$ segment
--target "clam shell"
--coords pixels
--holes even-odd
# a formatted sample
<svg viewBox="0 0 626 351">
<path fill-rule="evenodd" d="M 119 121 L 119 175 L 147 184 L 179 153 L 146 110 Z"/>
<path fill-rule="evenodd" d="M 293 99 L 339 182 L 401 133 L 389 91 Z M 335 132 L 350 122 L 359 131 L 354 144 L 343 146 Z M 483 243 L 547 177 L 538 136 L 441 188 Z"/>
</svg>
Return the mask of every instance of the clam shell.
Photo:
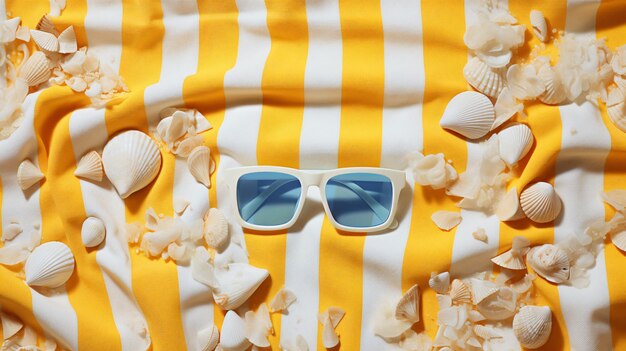
<svg viewBox="0 0 626 351">
<path fill-rule="evenodd" d="M 271 312 L 285 311 L 290 305 L 294 303 L 297 299 L 296 295 L 290 290 L 283 287 L 279 290 L 271 301 L 269 307 Z"/>
<path fill-rule="evenodd" d="M 550 337 L 552 325 L 552 314 L 550 308 L 546 306 L 523 306 L 515 316 L 513 320 L 513 330 L 516 337 L 522 346 L 528 349 L 535 349 L 544 345 Z"/>
<path fill-rule="evenodd" d="M 479 279 L 472 278 L 470 281 L 471 285 L 472 302 L 476 305 L 483 301 L 486 298 L 497 292 L 498 292 L 499 288 L 496 284 L 490 281 Z"/>
<path fill-rule="evenodd" d="M 51 74 L 51 70 L 49 64 L 49 60 L 43 52 L 37 51 L 26 60 L 23 65 L 21 65 L 18 71 L 18 77 L 23 79 L 30 86 L 36 86 L 45 82 L 49 79 Z"/>
<path fill-rule="evenodd" d="M 17 173 L 17 180 L 18 184 L 22 190 L 26 190 L 46 177 L 42 173 L 30 160 L 24 160 L 18 168 Z"/>
<path fill-rule="evenodd" d="M 218 329 L 216 325 L 212 324 L 204 329 L 199 330 L 196 337 L 198 344 L 198 349 L 201 351 L 211 351 L 215 350 L 219 342 L 220 337 Z"/>
<path fill-rule="evenodd" d="M 219 348 L 220 346 L 223 351 L 244 351 L 251 345 L 245 335 L 245 322 L 235 311 L 228 311 L 224 318 L 221 331 Z"/>
<path fill-rule="evenodd" d="M 523 211 L 530 220 L 539 223 L 543 223 L 550 222 L 556 219 L 560 213 L 562 208 L 561 200 L 551 184 L 544 182 L 537 182 L 523 190 L 520 197 L 520 204 Z"/>
<path fill-rule="evenodd" d="M 55 27 L 53 22 L 48 15 L 44 15 L 38 22 L 36 26 L 36 29 L 42 31 L 50 33 L 56 36 L 58 32 Z"/>
<path fill-rule="evenodd" d="M 546 88 L 543 94 L 541 94 L 538 98 L 540 101 L 546 104 L 553 105 L 559 104 L 565 101 L 567 97 L 565 89 L 561 80 L 554 70 L 549 65 L 545 65 L 540 68 L 538 72 L 538 76 L 543 82 Z"/>
<path fill-rule="evenodd" d="M 31 254 L 28 258 L 24 267 L 26 282 L 29 286 L 39 286 L 51 288 L 55 288 L 65 284 L 72 274 L 74 270 L 75 261 L 72 253 L 68 246 L 60 242 L 55 241 L 51 241 L 38 246 Z"/>
<path fill-rule="evenodd" d="M 490 131 L 495 119 L 495 112 L 494 107 L 488 97 L 480 93 L 470 91 L 459 93 L 450 100 L 444 112 L 440 122 L 442 128 L 454 131 L 470 139 L 477 139 L 483 137 Z"/>
<path fill-rule="evenodd" d="M 466 303 L 471 303 L 471 295 L 470 288 L 462 281 L 458 279 L 454 279 L 451 284 L 450 291 L 450 297 L 453 303 L 457 304 Z"/>
<path fill-rule="evenodd" d="M 211 186 L 210 174 L 211 172 L 211 164 L 210 149 L 205 146 L 198 146 L 192 150 L 188 157 L 187 162 L 188 168 L 190 172 L 199 183 L 201 183 L 207 187 Z"/>
<path fill-rule="evenodd" d="M 399 301 L 396 307 L 395 314 L 396 319 L 401 320 L 407 321 L 411 323 L 417 323 L 420 319 L 419 312 L 420 314 L 419 297 L 419 288 L 417 284 L 415 284 L 405 293 Z"/>
<path fill-rule="evenodd" d="M 82 241 L 85 247 L 95 247 L 101 244 L 104 239 L 106 234 L 106 230 L 104 222 L 100 219 L 96 217 L 88 217 L 83 223 L 81 231 Z"/>
<path fill-rule="evenodd" d="M 77 177 L 95 181 L 101 181 L 103 177 L 103 171 L 102 160 L 100 154 L 96 151 L 90 151 L 81 158 L 78 163 L 74 175 Z"/>
<path fill-rule="evenodd" d="M 129 130 L 121 133 L 113 137 L 105 146 L 102 156 L 102 160 L 105 172 L 112 183 L 122 198 L 126 198 L 133 193 L 143 188 L 153 181 L 159 172 L 161 165 L 161 154 L 155 142 L 147 135 L 141 132 L 134 130 Z"/>
<path fill-rule="evenodd" d="M 610 91 L 608 95 L 606 104 L 607 108 L 607 113 L 612 121 L 616 127 L 625 132 L 626 132 L 626 100 L 624 92 L 620 88 L 615 88 Z"/>
<path fill-rule="evenodd" d="M 63 53 L 65 54 L 69 53 L 73 53 L 77 51 L 77 43 L 76 36 L 74 31 L 73 26 L 68 26 L 58 37 L 59 53 Z"/>
<path fill-rule="evenodd" d="M 216 208 L 210 208 L 204 219 L 204 224 L 203 231 L 205 240 L 210 247 L 217 249 L 221 248 L 228 242 L 228 219 L 223 215 L 221 211 Z"/>
<path fill-rule="evenodd" d="M 510 167 L 515 166 L 519 160 L 525 157 L 530 150 L 534 141 L 533 135 L 529 127 L 524 124 L 515 124 L 504 129 L 498 133 L 499 149 L 500 158 Z"/>
<path fill-rule="evenodd" d="M 477 57 L 472 57 L 465 66 L 463 72 L 465 78 L 470 85 L 480 92 L 492 98 L 496 99 L 505 86 L 506 67 L 500 68 L 493 68 L 483 62 Z"/>
<path fill-rule="evenodd" d="M 501 199 L 496 208 L 495 213 L 500 221 L 508 221 L 520 219 L 525 217 L 525 215 L 521 208 L 521 205 L 520 205 L 516 187 L 514 187 L 508 191 L 505 196 Z"/>
<path fill-rule="evenodd" d="M 214 300 L 218 306 L 224 310 L 230 310 L 235 309 L 242 305 L 257 289 L 269 275 L 267 270 L 255 267 L 245 263 L 232 263 L 228 265 L 228 269 L 225 273 L 218 275 L 219 287 L 213 291 Z"/>
<path fill-rule="evenodd" d="M 570 267 L 569 258 L 566 252 L 555 245 L 549 244 L 545 244 L 540 246 L 531 248 L 527 255 L 527 263 L 538 275 L 549 281 L 557 284 L 565 282 L 569 279 Z"/>
<path fill-rule="evenodd" d="M 548 30 L 546 21 L 541 11 L 535 10 L 530 10 L 530 22 L 532 26 L 532 30 L 534 34 L 540 41 L 545 42 L 548 38 Z"/>
<path fill-rule="evenodd" d="M 50 52 L 57 52 L 59 48 L 59 44 L 58 40 L 56 36 L 48 32 L 34 29 L 35 30 L 31 30 L 31 36 L 39 48 L 45 51 Z"/>
<path fill-rule="evenodd" d="M 429 282 L 429 287 L 439 294 L 447 294 L 450 286 L 450 276 L 449 272 L 443 272 L 436 275 L 432 273 Z"/>
</svg>

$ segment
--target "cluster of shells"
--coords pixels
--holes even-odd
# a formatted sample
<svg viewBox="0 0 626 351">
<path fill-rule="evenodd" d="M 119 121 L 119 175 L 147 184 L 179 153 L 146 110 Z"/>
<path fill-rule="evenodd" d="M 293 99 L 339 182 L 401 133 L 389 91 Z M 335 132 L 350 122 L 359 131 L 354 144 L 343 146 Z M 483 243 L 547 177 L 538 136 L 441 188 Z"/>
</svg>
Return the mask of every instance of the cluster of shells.
<svg viewBox="0 0 626 351">
<path fill-rule="evenodd" d="M 25 324 L 16 316 L 5 311 L 0 311 L 0 318 L 2 329 L 3 341 L 0 347 L 0 350 L 4 350 L 11 351 L 15 350 L 22 351 L 53 351 L 57 350 L 57 345 L 55 341 L 38 334 L 35 329 Z M 44 340 L 38 345 L 38 340 Z"/>
</svg>

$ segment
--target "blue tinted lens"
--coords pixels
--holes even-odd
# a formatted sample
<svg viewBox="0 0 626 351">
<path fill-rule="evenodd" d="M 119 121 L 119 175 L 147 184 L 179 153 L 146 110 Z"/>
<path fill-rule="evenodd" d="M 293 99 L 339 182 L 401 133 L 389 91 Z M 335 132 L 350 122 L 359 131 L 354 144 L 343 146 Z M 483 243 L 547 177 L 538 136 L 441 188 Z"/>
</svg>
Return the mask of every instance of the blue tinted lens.
<svg viewBox="0 0 626 351">
<path fill-rule="evenodd" d="M 275 226 L 284 224 L 290 221 L 293 217 L 302 193 L 300 180 L 293 176 L 276 172 L 256 172 L 243 175 L 239 179 L 237 183 L 237 202 L 238 210 L 243 220 L 251 224 L 262 226 Z"/>
<path fill-rule="evenodd" d="M 341 175 L 330 178 L 326 185 L 325 191 L 328 205 L 331 213 L 335 221 L 342 225 L 350 227 L 364 228 L 377 226 L 383 224 L 389 217 L 392 205 L 393 189 L 391 180 L 387 177 L 379 174 L 363 173 L 354 173 Z"/>
</svg>

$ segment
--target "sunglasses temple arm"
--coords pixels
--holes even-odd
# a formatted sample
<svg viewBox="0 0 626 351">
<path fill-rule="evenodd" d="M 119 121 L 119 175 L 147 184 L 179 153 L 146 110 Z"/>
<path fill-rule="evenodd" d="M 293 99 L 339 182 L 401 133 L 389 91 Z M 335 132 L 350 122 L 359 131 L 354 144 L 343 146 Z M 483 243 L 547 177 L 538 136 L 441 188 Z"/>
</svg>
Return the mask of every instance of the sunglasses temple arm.
<svg viewBox="0 0 626 351">
<path fill-rule="evenodd" d="M 386 220 L 389 216 L 389 211 L 370 195 L 364 190 L 359 186 L 353 182 L 334 180 L 336 182 L 351 190 L 356 194 L 367 204 L 380 220 Z"/>
<path fill-rule="evenodd" d="M 240 211 L 242 219 L 247 220 L 251 217 L 258 211 L 271 195 L 277 191 L 278 189 L 287 184 L 297 180 L 293 180 L 280 180 L 276 181 L 270 186 L 260 194 L 247 204 L 242 207 Z"/>
</svg>

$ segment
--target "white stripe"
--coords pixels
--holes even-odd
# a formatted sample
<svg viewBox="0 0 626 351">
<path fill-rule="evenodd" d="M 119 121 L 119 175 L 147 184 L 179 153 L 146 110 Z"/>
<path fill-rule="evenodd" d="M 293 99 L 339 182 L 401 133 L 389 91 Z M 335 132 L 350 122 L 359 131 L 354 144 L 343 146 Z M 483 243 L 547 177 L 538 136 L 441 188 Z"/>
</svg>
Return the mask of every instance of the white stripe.
<svg viewBox="0 0 626 351">
<path fill-rule="evenodd" d="M 117 73 L 119 69 L 122 48 L 122 24 L 123 12 L 121 0 L 87 0 L 87 13 L 85 17 L 85 30 L 87 35 L 88 47 L 88 51 L 98 57 L 100 61 L 109 64 Z"/>
<path fill-rule="evenodd" d="M 424 73 L 421 10 L 420 1 L 412 0 L 397 1 L 393 0 L 382 0 L 381 8 L 384 36 L 385 89 L 383 115 L 383 131 L 381 167 L 404 169 L 405 165 L 404 158 L 409 152 L 423 149 L 422 107 L 424 84 Z M 407 185 L 400 197 L 396 217 L 399 227 L 389 232 L 366 236 L 363 252 L 363 270 L 361 339 L 360 350 L 381 350 L 389 347 L 384 340 L 374 335 L 373 326 L 379 306 L 389 299 L 395 302 L 402 296 L 402 268 L 406 244 L 409 235 L 411 223 L 413 180 L 408 176 Z"/>
<path fill-rule="evenodd" d="M 22 107 L 24 114 L 21 126 L 7 139 L 0 141 L 0 174 L 2 178 L 2 225 L 4 229 L 13 220 L 18 220 L 24 231 L 12 241 L 17 242 L 30 242 L 33 235 L 41 235 L 41 230 L 34 230 L 35 225 L 46 231 L 42 223 L 40 203 L 40 186 L 36 184 L 24 191 L 18 186 L 16 176 L 18 167 L 23 160 L 28 159 L 38 165 L 37 142 L 34 127 L 34 108 L 40 93 L 35 93 L 28 96 Z M 33 314 L 46 334 L 55 338 L 64 346 L 75 350 L 78 346 L 78 334 L 76 313 L 70 303 L 64 286 L 47 296 L 43 295 L 31 288 Z"/>
<path fill-rule="evenodd" d="M 604 189 L 604 164 L 611 147 L 611 138 L 603 122 L 598 108 L 589 102 L 585 101 L 578 105 L 574 103 L 560 107 L 562 126 L 562 146 L 556 162 L 555 188 L 564 203 L 563 212 L 555 227 L 555 242 L 563 241 L 576 232 L 581 233 L 591 221 L 604 217 L 604 206 L 600 196 Z M 596 263 L 589 276 L 591 283 L 589 287 L 581 289 L 563 285 L 558 286 L 561 309 L 567 329 L 571 348 L 578 351 L 593 350 L 611 350 L 611 332 L 609 316 L 609 297 L 603 246 L 602 250 L 596 259 Z M 575 1 L 570 0 L 567 7 L 566 32 L 575 33 L 580 38 L 595 39 L 595 17 L 599 2 Z M 591 57 L 595 60 L 595 50 L 590 50 Z M 595 65 L 588 68 L 596 73 Z"/>
</svg>

